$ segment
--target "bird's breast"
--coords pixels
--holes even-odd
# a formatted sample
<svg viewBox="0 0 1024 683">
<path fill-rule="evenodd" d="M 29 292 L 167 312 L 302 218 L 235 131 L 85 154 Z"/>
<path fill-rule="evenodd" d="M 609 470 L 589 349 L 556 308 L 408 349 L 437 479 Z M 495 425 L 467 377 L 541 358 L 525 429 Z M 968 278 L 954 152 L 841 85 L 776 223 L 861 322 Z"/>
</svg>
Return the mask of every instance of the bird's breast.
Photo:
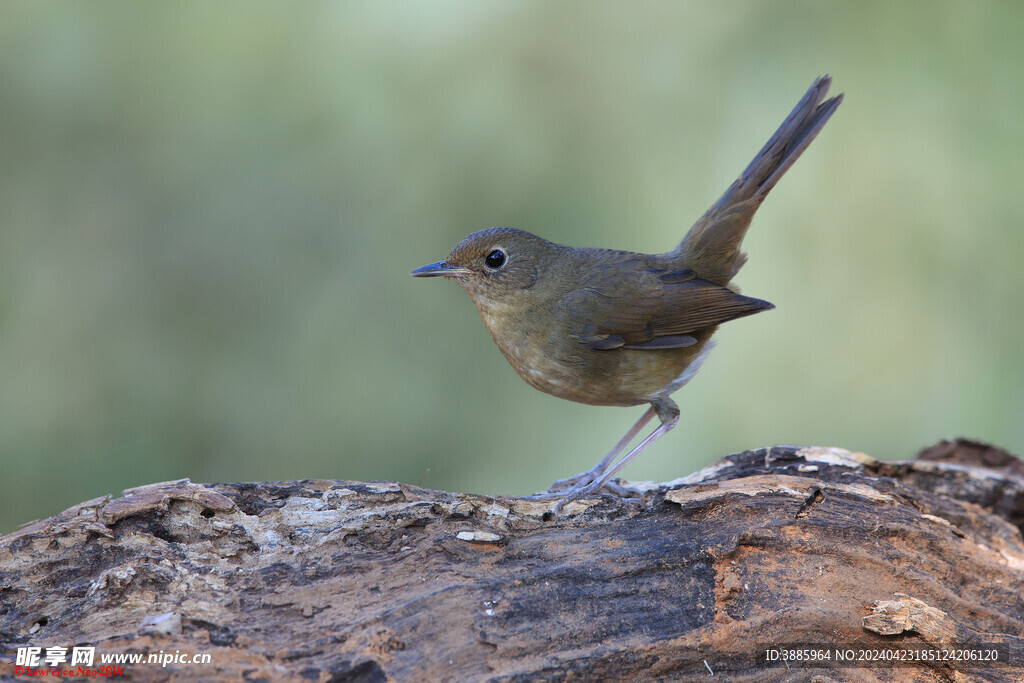
<svg viewBox="0 0 1024 683">
<path fill-rule="evenodd" d="M 563 399 L 594 405 L 632 406 L 645 403 L 662 394 L 685 369 L 703 346 L 703 340 L 695 346 L 680 349 L 642 350 L 623 349 L 595 350 L 580 343 L 577 329 L 582 325 L 567 318 L 571 313 L 549 311 L 491 301 L 475 301 L 482 320 L 503 355 L 523 380 L 536 389 Z"/>
</svg>

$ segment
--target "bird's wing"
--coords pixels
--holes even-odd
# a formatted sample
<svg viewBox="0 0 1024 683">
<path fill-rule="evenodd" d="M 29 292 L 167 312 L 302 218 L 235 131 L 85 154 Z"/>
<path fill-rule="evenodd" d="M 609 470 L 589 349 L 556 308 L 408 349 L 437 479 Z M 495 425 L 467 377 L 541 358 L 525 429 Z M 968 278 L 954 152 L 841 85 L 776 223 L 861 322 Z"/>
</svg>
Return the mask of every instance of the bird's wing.
<svg viewBox="0 0 1024 683">
<path fill-rule="evenodd" d="M 571 319 L 582 320 L 578 334 L 580 343 L 590 348 L 606 350 L 619 348 L 656 349 L 685 347 L 696 343 L 693 333 L 741 317 L 772 308 L 769 302 L 741 295 L 725 287 L 697 277 L 689 270 L 668 271 L 655 268 L 629 268 L 627 264 L 617 264 L 624 267 L 607 269 L 607 275 L 595 278 L 566 298 L 563 304 L 572 311 Z"/>
</svg>

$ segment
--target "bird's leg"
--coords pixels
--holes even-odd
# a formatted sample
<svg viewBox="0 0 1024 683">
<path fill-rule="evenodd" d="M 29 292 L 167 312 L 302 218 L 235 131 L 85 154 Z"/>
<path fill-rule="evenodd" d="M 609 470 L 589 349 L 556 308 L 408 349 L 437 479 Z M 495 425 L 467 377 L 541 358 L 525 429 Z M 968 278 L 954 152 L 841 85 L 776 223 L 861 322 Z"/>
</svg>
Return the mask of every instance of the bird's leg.
<svg viewBox="0 0 1024 683">
<path fill-rule="evenodd" d="M 651 406 L 625 435 L 608 453 L 601 461 L 590 470 L 565 479 L 557 480 L 547 489 L 547 493 L 566 491 L 585 486 L 602 477 L 608 467 L 614 460 L 656 414 L 655 408 Z M 621 487 L 616 486 L 613 492 L 620 496 L 625 494 L 627 490 Z"/>
<path fill-rule="evenodd" d="M 634 436 L 655 414 L 661 423 L 618 462 L 604 470 L 591 482 L 569 489 L 555 507 L 555 515 L 559 514 L 566 503 L 597 492 L 610 481 L 614 475 L 632 462 L 635 458 L 648 449 L 650 444 L 671 431 L 679 420 L 679 406 L 668 396 L 650 400 L 650 408 L 630 431 L 625 441 Z M 557 494 L 540 494 L 542 495 L 529 497 L 535 500 L 552 500 Z M 620 450 L 624 443 L 620 441 L 605 459 L 610 462 L 615 452 Z"/>
<path fill-rule="evenodd" d="M 629 497 L 630 490 L 610 482 L 611 478 L 658 439 L 673 428 L 678 421 L 679 413 L 678 406 L 670 399 L 665 397 L 652 400 L 651 406 L 627 434 L 598 465 L 589 472 L 555 483 L 547 492 L 526 497 L 531 500 L 552 500 L 561 498 L 554 511 L 557 515 L 565 504 L 579 497 L 593 493 L 605 488 L 618 497 Z M 608 466 L 625 446 L 656 414 L 662 423 L 635 447 L 613 465 Z M 554 488 L 560 483 L 583 481 L 569 489 L 558 490 Z"/>
<path fill-rule="evenodd" d="M 616 473 L 631 463 L 635 458 L 648 449 L 651 443 L 664 436 L 679 422 L 679 410 L 674 402 L 669 401 L 674 412 L 667 416 L 658 415 L 663 421 L 645 439 L 636 444 L 633 450 L 628 453 L 619 461 L 613 465 L 596 479 L 590 483 L 571 490 L 555 507 L 555 515 L 559 514 L 566 503 L 573 501 L 578 498 L 599 492 Z"/>
</svg>

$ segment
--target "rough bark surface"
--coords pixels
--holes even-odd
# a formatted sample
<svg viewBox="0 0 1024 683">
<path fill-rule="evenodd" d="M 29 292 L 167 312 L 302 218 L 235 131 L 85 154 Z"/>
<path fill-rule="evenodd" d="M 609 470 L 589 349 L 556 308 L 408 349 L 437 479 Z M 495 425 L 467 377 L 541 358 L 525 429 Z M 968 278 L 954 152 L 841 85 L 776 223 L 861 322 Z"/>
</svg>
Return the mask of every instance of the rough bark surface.
<svg viewBox="0 0 1024 683">
<path fill-rule="evenodd" d="M 884 462 L 839 449 L 782 447 L 739 453 L 678 481 L 643 486 L 643 500 L 604 498 L 575 502 L 557 519 L 549 513 L 553 504 L 434 491 L 400 484 L 321 481 L 199 485 L 185 480 L 127 490 L 121 498 L 100 497 L 0 538 L 0 676 L 13 677 L 17 647 L 94 645 L 97 653 L 210 653 L 212 664 L 123 665 L 125 680 L 409 681 L 662 680 L 730 680 L 913 681 L 1024 680 L 1024 476 L 1020 460 L 982 444 L 962 441 L 939 444 L 912 461 Z M 1000 662 L 932 661 L 885 667 L 767 660 L 767 647 L 809 643 L 828 648 L 999 648 Z"/>
</svg>

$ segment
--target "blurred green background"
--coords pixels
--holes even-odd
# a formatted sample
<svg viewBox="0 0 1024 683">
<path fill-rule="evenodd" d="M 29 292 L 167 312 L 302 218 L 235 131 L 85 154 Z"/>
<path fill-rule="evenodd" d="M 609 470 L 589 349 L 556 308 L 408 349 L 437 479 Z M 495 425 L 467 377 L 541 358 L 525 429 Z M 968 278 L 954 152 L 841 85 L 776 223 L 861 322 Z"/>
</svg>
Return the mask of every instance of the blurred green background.
<svg viewBox="0 0 1024 683">
<path fill-rule="evenodd" d="M 306 478 L 382 479 L 461 491 L 524 494 L 592 466 L 644 410 L 572 405 L 528 388 L 502 359 L 465 294 L 453 282 L 412 280 L 408 270 L 441 257 L 470 231 L 494 225 L 517 226 L 562 243 L 651 251 L 668 250 L 738 174 L 818 74 L 829 73 L 847 101 L 759 212 L 745 246 L 751 259 L 736 281 L 746 293 L 775 302 L 777 310 L 725 325 L 704 371 L 675 397 L 683 412 L 678 428 L 624 472 L 633 480 L 681 477 L 729 452 L 779 443 L 836 445 L 886 458 L 904 458 L 943 437 L 966 435 L 1024 452 L 1024 190 L 1022 2 L 491 2 L 262 3 L 4 2 L 0 10 L 0 533 L 93 496 L 180 476 L 202 482 Z"/>
</svg>

